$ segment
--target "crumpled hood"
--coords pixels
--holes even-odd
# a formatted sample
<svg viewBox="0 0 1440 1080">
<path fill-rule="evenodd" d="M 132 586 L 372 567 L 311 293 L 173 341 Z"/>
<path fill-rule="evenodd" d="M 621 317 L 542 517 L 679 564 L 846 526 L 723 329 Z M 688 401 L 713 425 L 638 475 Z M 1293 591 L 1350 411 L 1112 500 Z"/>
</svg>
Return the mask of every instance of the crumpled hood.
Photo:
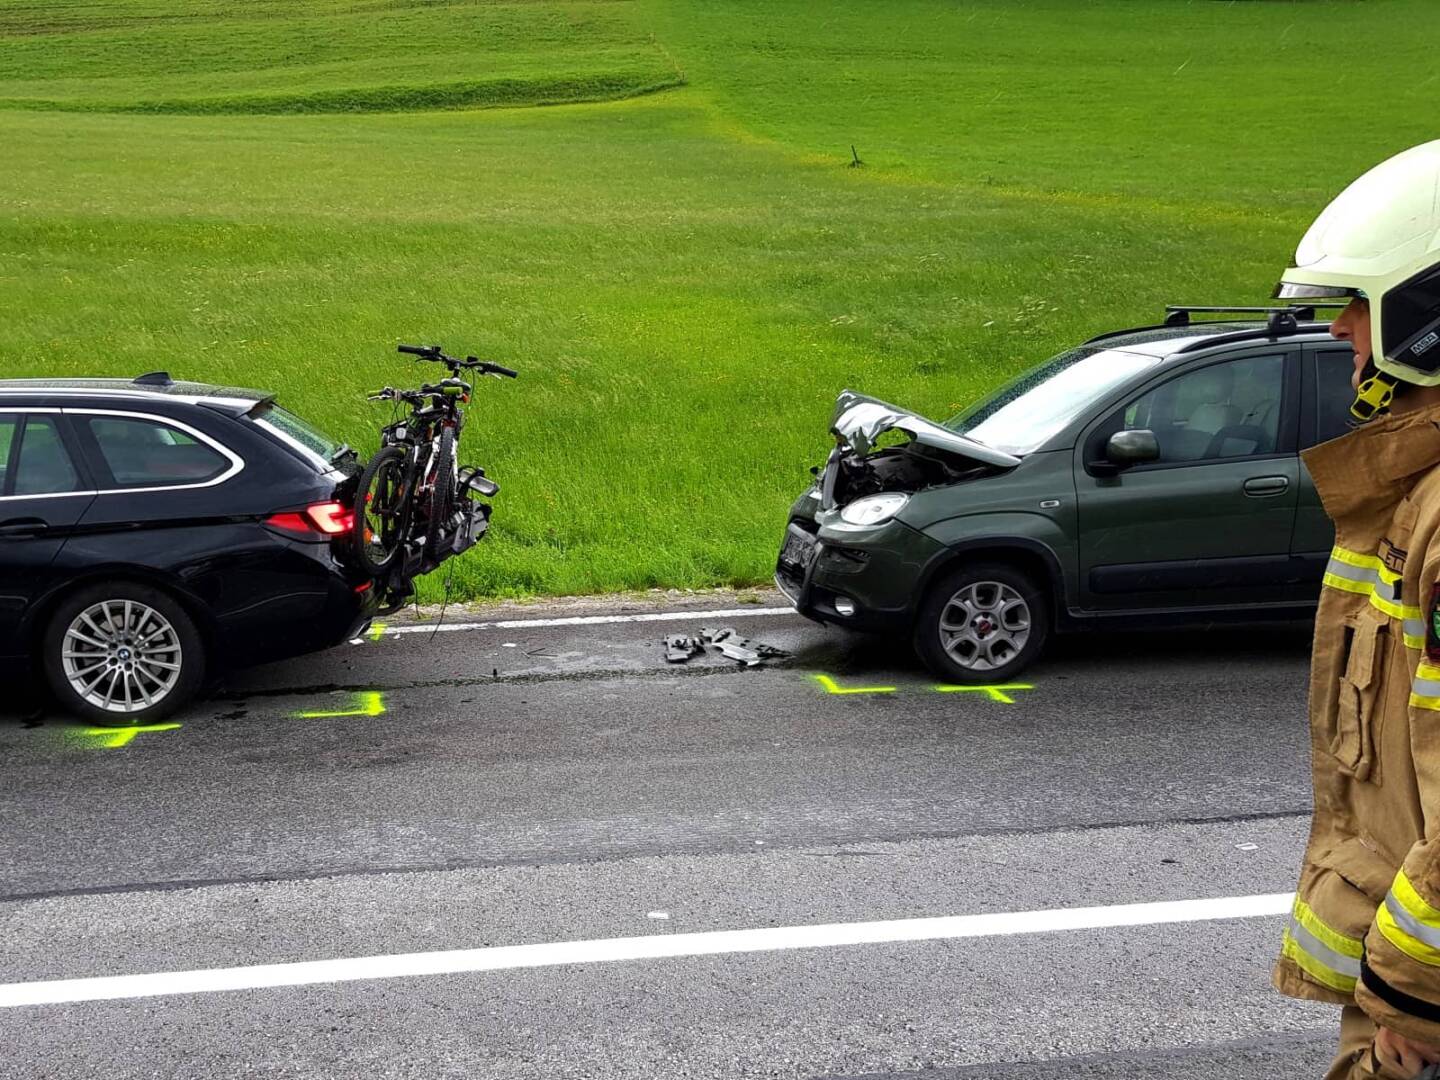
<svg viewBox="0 0 1440 1080">
<path fill-rule="evenodd" d="M 899 430 L 909 435 L 918 443 L 987 464 L 1007 468 L 1018 466 L 1021 459 L 962 436 L 927 419 L 893 405 L 846 389 L 837 398 L 831 430 L 842 443 L 857 454 L 866 454 L 872 449 L 879 436 L 888 430 Z"/>
</svg>

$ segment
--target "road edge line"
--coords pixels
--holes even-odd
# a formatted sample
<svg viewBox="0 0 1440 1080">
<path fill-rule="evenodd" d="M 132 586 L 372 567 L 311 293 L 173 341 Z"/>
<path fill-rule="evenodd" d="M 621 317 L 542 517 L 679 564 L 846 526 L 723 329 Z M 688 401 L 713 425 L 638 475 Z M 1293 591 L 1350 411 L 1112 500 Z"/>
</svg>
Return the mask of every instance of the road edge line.
<svg viewBox="0 0 1440 1080">
<path fill-rule="evenodd" d="M 394 978 L 513 970 L 557 966 L 875 944 L 889 944 L 1275 916 L 1290 912 L 1294 894 L 1283 893 L 1092 907 L 656 935 L 425 952 L 145 974 L 0 984 L 0 1008 L 301 986 Z"/>
</svg>

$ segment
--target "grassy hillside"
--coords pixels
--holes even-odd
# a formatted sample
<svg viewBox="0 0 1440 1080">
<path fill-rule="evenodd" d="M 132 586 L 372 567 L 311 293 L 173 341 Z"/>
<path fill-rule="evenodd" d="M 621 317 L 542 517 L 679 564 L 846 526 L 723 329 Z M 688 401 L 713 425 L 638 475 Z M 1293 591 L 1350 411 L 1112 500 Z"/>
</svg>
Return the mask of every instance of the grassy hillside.
<svg viewBox="0 0 1440 1080">
<path fill-rule="evenodd" d="M 1432 46 L 1440 32 L 1440 4 L 1411 0 L 877 0 L 814 4 L 807 0 L 658 0 L 648 8 L 663 39 L 674 42 L 688 73 L 725 114 L 754 134 L 833 163 L 845 161 L 853 142 L 871 167 L 944 182 L 1026 193 L 1069 193 L 1221 208 L 1235 206 L 1312 216 L 1340 185 L 1399 148 L 1440 136 L 1435 104 L 1440 88 L 1440 63 Z"/>
<path fill-rule="evenodd" d="M 96 2 L 28 9 L 0 0 L 0 31 L 40 52 L 22 69 L 36 98 L 59 100 L 64 63 L 40 60 L 93 35 L 195 34 L 186 58 L 148 88 L 68 75 L 76 102 L 162 101 L 216 94 L 352 92 L 357 68 L 406 72 L 402 36 L 377 44 L 381 12 L 428 19 L 458 57 L 411 83 L 485 75 L 485 61 L 543 79 L 628 48 L 689 80 L 664 94 L 583 106 L 302 116 L 117 115 L 0 108 L 0 372 L 128 374 L 164 366 L 180 376 L 263 386 L 356 445 L 373 446 L 377 414 L 362 392 L 419 376 L 392 351 L 395 341 L 437 341 L 520 367 L 521 381 L 484 384 L 467 435 L 469 453 L 503 483 L 492 539 L 457 564 L 456 585 L 466 593 L 570 592 L 764 581 L 788 504 L 824 452 L 830 403 L 847 384 L 943 417 L 1022 367 L 1098 331 L 1152 320 L 1164 303 L 1263 300 L 1304 226 L 1327 196 L 1381 155 L 1437 133 L 1417 107 L 1373 108 L 1400 55 L 1421 72 L 1389 92 L 1406 100 L 1431 75 L 1415 44 L 1440 32 L 1440 10 L 1423 0 L 1226 4 L 1141 0 L 1103 4 L 834 0 L 826 5 L 732 0 L 374 6 L 266 4 Z M 326 25 L 317 53 L 286 31 L 263 43 L 264 10 L 286 24 Z M 1295 75 L 1307 65 L 1353 91 L 1327 94 Z M 3 68 L 0 97 L 19 98 L 19 67 Z M 522 27 L 563 28 L 544 49 Z M 115 78 L 151 78 L 138 60 Z M 867 167 L 845 168 L 854 141 Z"/>
<path fill-rule="evenodd" d="M 620 98 L 677 85 L 682 77 L 640 23 L 633 5 L 602 0 L 542 3 L 463 2 L 439 5 L 423 0 L 325 0 L 301 4 L 264 1 L 156 3 L 151 0 L 90 0 L 40 4 L 0 2 L 0 107 L 97 111 L 212 113 L 334 112 L 547 104 Z"/>
</svg>

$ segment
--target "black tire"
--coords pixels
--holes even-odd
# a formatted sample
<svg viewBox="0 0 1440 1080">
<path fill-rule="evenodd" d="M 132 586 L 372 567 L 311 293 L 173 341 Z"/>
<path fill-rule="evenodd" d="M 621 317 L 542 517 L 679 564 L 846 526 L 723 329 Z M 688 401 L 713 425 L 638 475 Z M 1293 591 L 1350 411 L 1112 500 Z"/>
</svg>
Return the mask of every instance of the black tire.
<svg viewBox="0 0 1440 1080">
<path fill-rule="evenodd" d="M 406 507 L 405 475 L 406 453 L 401 447 L 390 446 L 381 449 L 366 465 L 359 478 L 355 500 L 356 524 L 352 534 L 353 550 L 358 566 L 371 578 L 382 576 L 393 564 L 402 551 L 407 512 Z"/>
<path fill-rule="evenodd" d="M 125 580 L 87 586 L 64 598 L 47 623 L 40 641 L 40 664 L 60 708 L 101 727 L 129 726 L 157 722 L 188 703 L 203 684 L 207 665 L 205 646 L 193 619 L 178 600 L 164 591 Z M 108 693 L 110 704 L 100 700 Z"/>
<path fill-rule="evenodd" d="M 918 611 L 913 640 L 915 650 L 930 671 L 938 677 L 956 684 L 993 685 L 1010 681 L 1031 665 L 1043 652 L 1050 630 L 1050 603 L 1046 589 L 1029 574 L 1006 563 L 990 562 L 964 566 L 941 576 L 931 586 Z"/>
<path fill-rule="evenodd" d="M 448 526 L 456 505 L 455 481 L 456 443 L 453 428 L 443 428 L 439 437 L 438 458 L 434 485 L 431 495 L 430 512 L 426 535 L 425 554 L 430 561 L 438 561 L 439 548 L 444 528 Z"/>
</svg>

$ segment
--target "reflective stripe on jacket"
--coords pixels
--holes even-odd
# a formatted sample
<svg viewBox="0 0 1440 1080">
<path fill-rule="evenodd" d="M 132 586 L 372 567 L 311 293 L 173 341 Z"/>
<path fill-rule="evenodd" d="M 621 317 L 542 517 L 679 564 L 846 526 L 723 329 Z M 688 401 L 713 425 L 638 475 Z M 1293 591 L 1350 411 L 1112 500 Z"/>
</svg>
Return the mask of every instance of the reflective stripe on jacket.
<svg viewBox="0 0 1440 1080">
<path fill-rule="evenodd" d="M 1440 1043 L 1440 624 L 1431 628 L 1440 571 L 1440 405 L 1380 420 L 1304 453 L 1305 463 L 1336 529 L 1336 545 L 1325 571 L 1316 626 L 1309 696 L 1315 811 L 1297 895 L 1273 978 L 1279 989 L 1292 996 L 1360 1006 L 1377 1022 L 1428 1043 Z"/>
</svg>

